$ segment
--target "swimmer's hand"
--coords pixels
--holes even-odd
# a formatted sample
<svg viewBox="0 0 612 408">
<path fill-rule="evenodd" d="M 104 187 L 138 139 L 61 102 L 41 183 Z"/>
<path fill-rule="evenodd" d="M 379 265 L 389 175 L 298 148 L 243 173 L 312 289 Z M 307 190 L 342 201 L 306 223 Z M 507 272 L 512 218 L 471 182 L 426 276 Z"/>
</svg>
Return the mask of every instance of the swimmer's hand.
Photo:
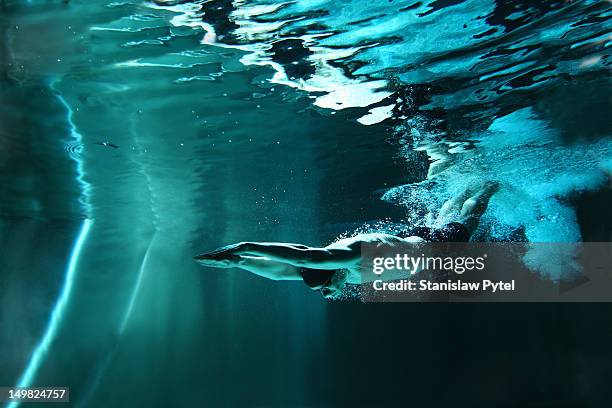
<svg viewBox="0 0 612 408">
<path fill-rule="evenodd" d="M 208 253 L 199 256 L 209 259 L 224 259 L 227 257 L 243 254 L 248 248 L 248 243 L 244 242 L 227 245 L 214 250 Z"/>
<path fill-rule="evenodd" d="M 219 268 L 229 268 L 238 264 L 241 258 L 240 256 L 247 248 L 247 243 L 243 242 L 224 246 L 207 253 L 202 254 L 194 257 L 195 261 L 204 266 Z"/>
<path fill-rule="evenodd" d="M 194 260 L 203 266 L 218 268 L 230 268 L 238 264 L 240 260 L 240 256 L 226 253 L 222 254 L 215 254 L 209 253 L 207 254 L 202 254 L 194 257 Z"/>
</svg>

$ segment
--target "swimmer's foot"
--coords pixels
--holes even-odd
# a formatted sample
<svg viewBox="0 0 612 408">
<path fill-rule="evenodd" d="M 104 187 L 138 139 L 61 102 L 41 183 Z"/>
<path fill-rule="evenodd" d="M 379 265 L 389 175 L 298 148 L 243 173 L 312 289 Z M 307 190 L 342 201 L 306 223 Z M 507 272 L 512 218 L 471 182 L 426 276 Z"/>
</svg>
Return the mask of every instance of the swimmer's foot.
<svg viewBox="0 0 612 408">
<path fill-rule="evenodd" d="M 475 231 L 481 217 L 487 209 L 490 199 L 499 189 L 500 183 L 496 181 L 486 181 L 482 186 L 478 192 L 467 199 L 462 206 L 459 221 L 467 227 L 470 234 Z"/>
<path fill-rule="evenodd" d="M 444 203 L 440 210 L 438 217 L 438 224 L 443 224 L 448 222 L 452 219 L 457 217 L 461 210 L 463 205 L 468 199 L 481 190 L 482 186 L 477 184 L 471 183 L 462 193 L 450 199 Z"/>
<path fill-rule="evenodd" d="M 489 197 L 499 190 L 501 184 L 497 181 L 496 181 L 491 180 L 484 183 L 480 193 L 483 194 L 488 195 Z"/>
<path fill-rule="evenodd" d="M 500 183 L 496 181 L 488 181 L 483 183 L 480 189 L 468 198 L 465 202 L 462 208 L 462 213 L 464 213 L 466 209 L 469 209 L 469 212 L 475 212 L 479 215 L 481 215 L 487 207 L 490 199 L 500 188 Z"/>
</svg>

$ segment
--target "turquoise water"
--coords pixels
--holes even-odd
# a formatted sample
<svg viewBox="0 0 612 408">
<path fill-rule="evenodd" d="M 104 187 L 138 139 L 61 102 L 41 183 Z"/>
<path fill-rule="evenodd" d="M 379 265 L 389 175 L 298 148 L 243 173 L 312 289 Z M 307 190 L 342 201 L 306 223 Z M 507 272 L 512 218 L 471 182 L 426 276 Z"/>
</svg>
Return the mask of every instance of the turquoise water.
<svg viewBox="0 0 612 408">
<path fill-rule="evenodd" d="M 318 245 L 358 231 L 388 229 L 399 224 L 433 225 L 442 202 L 472 184 L 492 179 L 502 182 L 476 236 L 481 240 L 524 240 L 536 242 L 609 241 L 612 154 L 609 80 L 610 8 L 607 1 L 255 1 L 33 1 L 0 2 L 0 255 L 2 304 L 0 318 L 0 385 L 70 385 L 73 406 L 371 406 L 394 398 L 371 393 L 365 370 L 387 373 L 389 384 L 415 383 L 414 403 L 433 402 L 468 401 L 472 383 L 450 380 L 470 374 L 499 392 L 482 398 L 488 404 L 521 400 L 514 387 L 529 387 L 533 399 L 544 402 L 553 391 L 561 403 L 598 403 L 591 388 L 602 382 L 601 371 L 589 365 L 612 334 L 608 320 L 584 310 L 549 306 L 539 314 L 520 307 L 529 320 L 518 322 L 515 309 L 473 309 L 468 318 L 447 307 L 366 307 L 353 302 L 328 302 L 298 284 L 274 284 L 239 272 L 203 270 L 191 261 L 194 254 L 230 242 L 246 240 L 292 241 Z M 494 316 L 506 325 L 501 331 L 515 352 L 484 359 L 482 350 L 495 351 L 495 335 L 478 324 Z M 527 370 L 523 381 L 509 369 L 495 381 L 484 377 L 492 361 L 507 368 L 509 360 L 555 368 L 554 372 Z M 363 352 L 388 344 L 393 351 L 415 342 L 415 332 L 424 340 L 420 357 L 404 355 L 387 360 Z M 518 346 L 525 326 L 536 343 L 552 345 L 545 352 L 534 346 Z M 471 352 L 469 329 L 492 341 Z M 450 360 L 478 367 L 464 370 L 447 367 Z M 441 380 L 450 391 L 446 397 L 435 392 Z M 566 351 L 572 343 L 579 343 L 577 355 Z M 554 356 L 566 356 L 565 364 L 551 362 Z M 449 349 L 450 338 L 464 354 Z"/>
</svg>

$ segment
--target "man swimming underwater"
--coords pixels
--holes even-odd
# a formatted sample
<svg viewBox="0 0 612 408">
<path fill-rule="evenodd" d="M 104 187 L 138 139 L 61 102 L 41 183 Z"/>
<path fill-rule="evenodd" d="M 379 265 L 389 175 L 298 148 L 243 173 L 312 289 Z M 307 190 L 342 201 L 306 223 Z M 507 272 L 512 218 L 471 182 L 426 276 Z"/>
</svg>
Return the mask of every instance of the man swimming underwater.
<svg viewBox="0 0 612 408">
<path fill-rule="evenodd" d="M 272 280 L 303 280 L 312 290 L 318 290 L 327 298 L 335 297 L 346 283 L 357 284 L 361 283 L 360 261 L 362 244 L 381 244 L 393 248 L 409 243 L 432 242 L 467 242 L 477 227 L 480 219 L 487 207 L 491 196 L 498 190 L 498 183 L 488 182 L 478 189 L 467 189 L 460 195 L 446 202 L 440 210 L 439 220 L 457 219 L 437 229 L 424 227 L 416 228 L 411 231 L 394 235 L 382 233 L 366 233 L 343 239 L 321 248 L 289 243 L 245 242 L 228 245 L 193 258 L 203 266 L 219 268 L 239 268 Z"/>
</svg>

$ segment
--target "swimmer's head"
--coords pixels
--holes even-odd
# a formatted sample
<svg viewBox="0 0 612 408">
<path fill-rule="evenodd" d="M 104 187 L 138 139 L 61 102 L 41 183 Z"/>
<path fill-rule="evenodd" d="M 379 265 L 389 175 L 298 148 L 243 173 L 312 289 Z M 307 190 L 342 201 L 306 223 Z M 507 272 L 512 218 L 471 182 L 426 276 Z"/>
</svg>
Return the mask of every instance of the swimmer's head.
<svg viewBox="0 0 612 408">
<path fill-rule="evenodd" d="M 345 285 L 348 275 L 347 271 L 343 269 L 340 269 L 335 271 L 329 283 L 328 283 L 319 289 L 322 295 L 327 299 L 332 299 L 336 298 L 340 296 Z"/>
</svg>

